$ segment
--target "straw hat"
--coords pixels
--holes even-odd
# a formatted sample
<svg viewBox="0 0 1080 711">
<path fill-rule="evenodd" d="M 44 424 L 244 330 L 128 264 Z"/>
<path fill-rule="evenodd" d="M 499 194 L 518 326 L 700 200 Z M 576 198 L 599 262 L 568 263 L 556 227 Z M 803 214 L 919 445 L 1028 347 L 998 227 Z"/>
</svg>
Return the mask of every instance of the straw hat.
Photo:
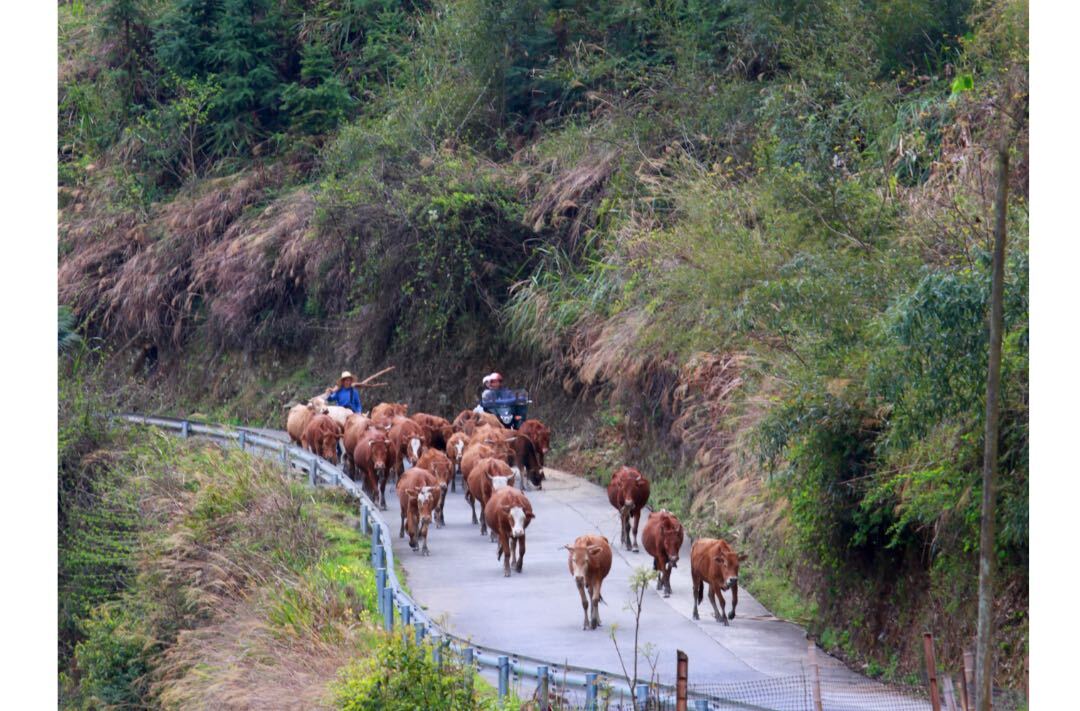
<svg viewBox="0 0 1080 711">
<path fill-rule="evenodd" d="M 348 371 L 343 371 L 340 376 L 338 381 L 339 385 L 344 379 L 349 378 L 355 380 L 355 376 Z"/>
</svg>

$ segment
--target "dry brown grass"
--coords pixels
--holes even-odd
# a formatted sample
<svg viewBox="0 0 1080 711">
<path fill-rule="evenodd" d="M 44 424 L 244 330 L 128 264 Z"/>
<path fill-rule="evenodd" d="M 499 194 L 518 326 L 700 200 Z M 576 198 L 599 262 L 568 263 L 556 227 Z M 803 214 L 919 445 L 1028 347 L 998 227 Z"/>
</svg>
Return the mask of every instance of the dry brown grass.
<svg viewBox="0 0 1080 711">
<path fill-rule="evenodd" d="M 531 206 L 526 213 L 525 220 L 537 233 L 548 227 L 558 230 L 565 230 L 572 249 L 585 231 L 593 225 L 595 214 L 595 205 L 602 195 L 605 184 L 617 166 L 619 154 L 617 150 L 606 150 L 590 154 L 576 165 L 563 169 L 552 159 L 525 173 L 520 183 L 528 191 L 529 183 L 540 182 L 539 186 L 529 197 Z M 540 176 L 539 182 L 533 179 Z"/>
<path fill-rule="evenodd" d="M 355 658 L 357 646 L 371 633 L 360 624 L 346 630 L 344 640 L 330 644 L 313 635 L 285 635 L 268 625 L 257 601 L 244 601 L 223 610 L 220 622 L 181 633 L 176 642 L 161 658 L 158 683 L 153 687 L 161 706 L 168 709 L 305 709 L 329 707 L 327 688 L 340 668 Z"/>
<path fill-rule="evenodd" d="M 167 204 L 156 206 L 145 216 L 132 211 L 111 214 L 103 203 L 92 202 L 101 190 L 72 190 L 61 216 L 62 254 L 58 273 L 60 302 L 71 305 L 81 319 L 92 319 L 104 332 L 124 339 L 138 336 L 162 345 L 179 345 L 196 326 L 205 324 L 214 340 L 234 346 L 263 336 L 277 338 L 295 323 L 264 317 L 270 312 L 277 316 L 304 301 L 306 288 L 316 286 L 319 266 L 327 259 L 327 249 L 314 238 L 311 222 L 316 206 L 310 192 L 301 189 L 275 198 L 259 212 L 252 209 L 267 200 L 281 181 L 278 171 L 256 170 L 204 182 Z"/>
</svg>

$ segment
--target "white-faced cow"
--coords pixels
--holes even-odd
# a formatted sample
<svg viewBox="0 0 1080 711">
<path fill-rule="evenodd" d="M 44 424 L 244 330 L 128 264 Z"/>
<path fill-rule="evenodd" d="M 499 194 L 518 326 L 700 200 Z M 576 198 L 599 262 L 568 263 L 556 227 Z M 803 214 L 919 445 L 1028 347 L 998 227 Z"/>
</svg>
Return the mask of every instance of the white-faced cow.
<svg viewBox="0 0 1080 711">
<path fill-rule="evenodd" d="M 600 624 L 598 605 L 602 600 L 601 589 L 603 581 L 610 571 L 612 560 L 612 550 L 606 538 L 595 534 L 587 534 L 577 538 L 572 546 L 564 546 L 569 551 L 568 566 L 571 574 L 574 578 L 579 592 L 584 613 L 583 630 L 596 629 Z"/>
</svg>

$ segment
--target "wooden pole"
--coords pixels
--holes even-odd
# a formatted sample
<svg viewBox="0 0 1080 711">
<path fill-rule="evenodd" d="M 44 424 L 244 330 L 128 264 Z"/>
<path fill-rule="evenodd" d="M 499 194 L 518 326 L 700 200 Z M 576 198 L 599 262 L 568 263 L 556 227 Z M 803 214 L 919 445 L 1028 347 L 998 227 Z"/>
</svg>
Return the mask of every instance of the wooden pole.
<svg viewBox="0 0 1080 711">
<path fill-rule="evenodd" d="M 965 711 L 974 711 L 974 700 L 972 692 L 972 686 L 974 679 L 974 653 L 966 650 L 963 654 L 963 665 L 964 669 L 963 678 L 962 697 L 964 705 Z"/>
<path fill-rule="evenodd" d="M 378 387 L 386 384 L 371 384 L 373 380 L 374 380 L 380 376 L 394 370 L 396 366 L 390 366 L 354 384 L 353 387 Z"/>
<path fill-rule="evenodd" d="M 676 711 L 687 711 L 688 663 L 688 656 L 681 650 L 677 650 L 677 673 L 676 696 Z"/>
<path fill-rule="evenodd" d="M 814 711 L 823 711 L 823 706 L 820 679 L 819 666 L 817 660 L 815 643 L 811 641 L 808 645 L 808 657 L 812 675 L 812 684 Z"/>
<path fill-rule="evenodd" d="M 936 661 L 934 651 L 932 633 L 924 633 L 923 639 L 924 651 L 924 657 L 927 674 L 930 695 L 930 699 L 933 711 L 941 711 L 940 699 L 938 689 L 938 682 L 936 668 Z"/>
</svg>

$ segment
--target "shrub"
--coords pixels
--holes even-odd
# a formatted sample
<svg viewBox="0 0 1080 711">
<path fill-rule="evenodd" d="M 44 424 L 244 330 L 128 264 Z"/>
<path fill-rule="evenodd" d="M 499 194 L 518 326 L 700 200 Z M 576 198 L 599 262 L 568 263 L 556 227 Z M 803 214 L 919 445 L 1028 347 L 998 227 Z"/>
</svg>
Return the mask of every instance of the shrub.
<svg viewBox="0 0 1080 711">
<path fill-rule="evenodd" d="M 369 657 L 344 669 L 334 689 L 336 706 L 343 711 L 411 711 L 420 708 L 436 711 L 484 708 L 474 688 L 473 670 L 462 667 L 457 660 L 444 658 L 442 666 L 435 663 L 430 643 L 417 643 L 411 629 L 406 628 L 382 638 L 375 652 Z"/>
</svg>

